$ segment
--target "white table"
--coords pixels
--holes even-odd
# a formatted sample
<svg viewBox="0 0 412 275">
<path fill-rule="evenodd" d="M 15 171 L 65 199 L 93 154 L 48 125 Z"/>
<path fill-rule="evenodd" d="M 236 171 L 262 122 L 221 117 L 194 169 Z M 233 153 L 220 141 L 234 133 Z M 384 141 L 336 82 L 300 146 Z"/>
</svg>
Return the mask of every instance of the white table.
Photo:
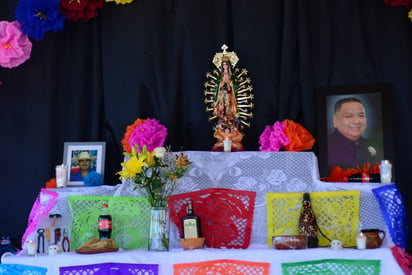
<svg viewBox="0 0 412 275">
<path fill-rule="evenodd" d="M 83 265 L 112 262 L 123 263 L 159 264 L 159 274 L 163 274 L 168 275 L 173 274 L 173 264 L 208 261 L 212 260 L 223 259 L 263 262 L 270 263 L 270 274 L 277 275 L 282 274 L 281 267 L 281 263 L 305 261 L 309 260 L 330 259 L 376 259 L 381 260 L 381 274 L 389 274 L 393 275 L 404 274 L 393 258 L 389 248 L 385 247 L 377 249 L 364 250 L 350 249 L 334 250 L 327 248 L 322 248 L 299 250 L 279 250 L 269 249 L 265 246 L 252 246 L 247 249 L 207 249 L 188 251 L 184 251 L 181 249 L 173 249 L 168 252 L 150 252 L 145 250 L 123 251 L 89 255 L 77 254 L 73 252 L 60 254 L 53 256 L 37 256 L 33 257 L 25 256 L 20 256 L 7 257 L 5 262 L 19 264 L 46 267 L 48 270 L 47 275 L 54 275 L 59 274 L 59 266 Z"/>
<path fill-rule="evenodd" d="M 267 262 L 271 263 L 270 274 L 280 274 L 281 263 L 331 258 L 350 259 L 380 259 L 382 274 L 403 274 L 392 255 L 390 248 L 393 244 L 378 203 L 370 190 L 383 185 L 375 183 L 330 183 L 318 181 L 319 175 L 316 156 L 311 152 L 235 152 L 229 153 L 188 151 L 188 155 L 193 164 L 188 173 L 181 179 L 182 183 L 175 193 L 181 193 L 209 188 L 229 188 L 234 189 L 256 191 L 256 197 L 253 228 L 250 247 L 244 250 L 208 249 L 189 251 L 182 251 L 178 243 L 177 229 L 172 226 L 171 241 L 171 251 L 163 253 L 140 250 L 88 255 L 81 255 L 74 253 L 65 253 L 55 256 L 42 256 L 30 257 L 22 255 L 5 258 L 3 262 L 47 267 L 50 274 L 56 274 L 59 266 L 110 262 L 133 263 L 156 263 L 160 265 L 160 274 L 172 274 L 172 267 L 174 263 L 181 263 L 203 261 L 218 259 L 235 259 L 252 261 Z M 277 251 L 266 246 L 266 192 L 307 192 L 341 190 L 356 190 L 361 190 L 360 228 L 378 228 L 384 230 L 387 236 L 381 248 L 361 251 L 354 249 L 333 250 L 328 248 L 320 248 L 308 250 L 282 251 Z M 67 195 L 74 195 L 136 196 L 128 184 L 124 183 L 114 186 L 86 187 L 75 187 L 53 190 L 59 193 L 57 201 L 51 212 L 56 212 L 64 214 L 60 224 L 69 227 L 71 223 L 71 217 L 67 202 Z M 37 227 L 41 227 L 50 224 L 50 219 L 39 220 Z M 35 238 L 35 232 L 27 234 L 28 238 Z"/>
</svg>

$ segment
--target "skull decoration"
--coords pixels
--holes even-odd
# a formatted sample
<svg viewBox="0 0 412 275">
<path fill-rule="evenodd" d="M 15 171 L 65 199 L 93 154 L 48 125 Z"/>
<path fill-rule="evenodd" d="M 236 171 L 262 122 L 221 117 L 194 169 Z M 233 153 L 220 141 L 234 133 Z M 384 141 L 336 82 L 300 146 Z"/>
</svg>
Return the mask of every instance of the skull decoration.
<svg viewBox="0 0 412 275">
<path fill-rule="evenodd" d="M 341 241 L 337 239 L 333 239 L 331 242 L 330 248 L 331 247 L 333 249 L 342 249 L 343 247 L 343 245 Z"/>
<path fill-rule="evenodd" d="M 50 256 L 55 255 L 61 253 L 61 249 L 60 245 L 56 244 L 52 244 L 54 245 L 50 245 L 48 249 L 48 255 Z"/>
</svg>

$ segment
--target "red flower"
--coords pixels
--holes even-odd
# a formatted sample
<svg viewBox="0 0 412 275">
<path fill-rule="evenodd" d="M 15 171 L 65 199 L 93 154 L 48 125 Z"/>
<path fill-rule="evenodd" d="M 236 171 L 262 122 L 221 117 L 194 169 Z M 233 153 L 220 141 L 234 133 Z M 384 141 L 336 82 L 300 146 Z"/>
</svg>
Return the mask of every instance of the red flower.
<svg viewBox="0 0 412 275">
<path fill-rule="evenodd" d="M 330 182 L 347 182 L 349 177 L 353 176 L 351 175 L 359 174 L 365 177 L 369 177 L 369 175 L 374 174 L 378 174 L 380 173 L 379 169 L 379 165 L 377 162 L 372 168 L 370 163 L 366 163 L 362 168 L 359 165 L 355 168 L 350 168 L 344 169 L 339 166 L 333 166 L 330 170 L 329 176 L 327 177 L 327 181 Z"/>
<path fill-rule="evenodd" d="M 56 179 L 57 178 L 51 178 L 50 180 L 45 183 L 45 187 L 48 188 L 57 188 Z"/>
<path fill-rule="evenodd" d="M 83 21 L 87 21 L 92 18 L 97 16 L 96 8 L 102 8 L 104 0 L 59 0 L 60 4 L 60 13 L 64 15 L 69 19 L 75 21 L 82 19 Z"/>
</svg>

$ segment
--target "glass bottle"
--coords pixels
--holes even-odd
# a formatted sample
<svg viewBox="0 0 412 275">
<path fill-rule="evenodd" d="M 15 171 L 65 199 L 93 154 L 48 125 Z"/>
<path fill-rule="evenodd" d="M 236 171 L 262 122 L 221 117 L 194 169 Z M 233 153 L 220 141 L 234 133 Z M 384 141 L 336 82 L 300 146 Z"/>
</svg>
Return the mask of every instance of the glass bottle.
<svg viewBox="0 0 412 275">
<path fill-rule="evenodd" d="M 183 237 L 184 239 L 195 238 L 200 238 L 201 236 L 201 230 L 200 217 L 194 214 L 193 209 L 192 201 L 190 200 L 189 199 L 187 206 L 187 215 L 182 218 L 182 225 Z"/>
<path fill-rule="evenodd" d="M 108 204 L 103 203 L 102 206 L 101 212 L 98 219 L 98 224 L 99 240 L 101 241 L 112 238 L 111 237 L 112 227 L 112 218 L 109 212 L 108 208 Z"/>
</svg>

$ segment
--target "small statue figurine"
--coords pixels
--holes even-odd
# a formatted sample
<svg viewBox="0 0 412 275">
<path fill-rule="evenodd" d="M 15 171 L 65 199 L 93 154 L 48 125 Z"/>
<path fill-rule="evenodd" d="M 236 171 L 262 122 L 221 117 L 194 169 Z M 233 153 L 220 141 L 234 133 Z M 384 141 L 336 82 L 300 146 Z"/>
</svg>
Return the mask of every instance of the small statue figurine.
<svg viewBox="0 0 412 275">
<path fill-rule="evenodd" d="M 222 47 L 223 52 L 215 54 L 212 62 L 218 68 L 211 73 L 206 74 L 208 81 L 204 83 L 205 89 L 204 91 L 206 107 L 206 111 L 213 114 L 209 117 L 209 121 L 217 119 L 214 129 L 214 136 L 217 140 L 212 149 L 214 151 L 223 151 L 223 141 L 228 139 L 232 141 L 232 151 L 243 151 L 242 140 L 245 134 L 241 131 L 245 126 L 250 127 L 248 120 L 254 116 L 251 111 L 254 107 L 252 102 L 253 98 L 251 82 L 250 78 L 245 78 L 247 74 L 247 69 L 240 70 L 235 67 L 239 59 L 235 52 L 227 52 L 228 47 L 224 44 Z"/>
</svg>

